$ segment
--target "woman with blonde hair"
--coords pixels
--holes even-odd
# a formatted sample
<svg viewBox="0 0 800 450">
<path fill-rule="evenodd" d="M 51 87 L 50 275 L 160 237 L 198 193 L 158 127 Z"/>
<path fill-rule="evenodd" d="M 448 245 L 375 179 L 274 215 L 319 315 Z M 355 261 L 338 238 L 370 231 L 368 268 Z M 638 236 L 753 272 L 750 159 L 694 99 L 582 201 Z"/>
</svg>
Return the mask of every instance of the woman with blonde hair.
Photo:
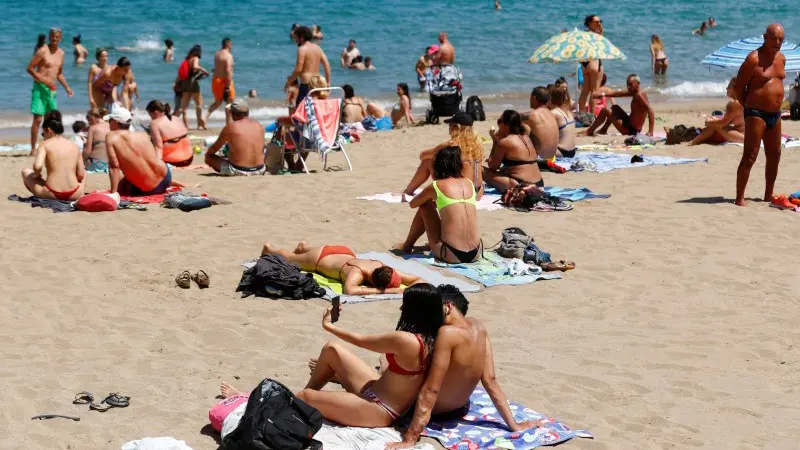
<svg viewBox="0 0 800 450">
<path fill-rule="evenodd" d="M 321 75 L 314 75 L 309 81 L 309 91 L 315 89 L 320 89 L 327 88 L 328 84 L 326 78 Z M 326 99 L 329 95 L 329 91 L 320 91 L 313 94 L 313 98 Z"/>
<path fill-rule="evenodd" d="M 559 131 L 559 138 L 557 156 L 561 156 L 570 158 L 574 157 L 576 152 L 575 141 L 576 132 L 575 123 L 571 108 L 571 100 L 569 94 L 568 86 L 564 84 L 556 84 L 551 91 L 550 102 L 552 106 L 552 112 L 556 120 Z"/>
<path fill-rule="evenodd" d="M 471 181 L 477 194 L 477 200 L 483 196 L 483 179 L 481 165 L 483 158 L 483 150 L 482 143 L 472 128 L 473 118 L 465 112 L 458 112 L 451 118 L 444 121 L 449 124 L 449 130 L 450 138 L 437 146 L 420 153 L 420 164 L 411 180 L 403 192 L 403 201 L 407 201 L 422 184 L 431 177 L 434 159 L 439 151 L 448 147 L 458 147 L 461 153 L 462 169 L 462 176 Z"/>
<path fill-rule="evenodd" d="M 665 75 L 669 65 L 669 61 L 665 53 L 663 44 L 658 35 L 653 34 L 651 37 L 651 42 L 650 46 L 652 66 L 653 71 L 655 75 Z"/>
</svg>

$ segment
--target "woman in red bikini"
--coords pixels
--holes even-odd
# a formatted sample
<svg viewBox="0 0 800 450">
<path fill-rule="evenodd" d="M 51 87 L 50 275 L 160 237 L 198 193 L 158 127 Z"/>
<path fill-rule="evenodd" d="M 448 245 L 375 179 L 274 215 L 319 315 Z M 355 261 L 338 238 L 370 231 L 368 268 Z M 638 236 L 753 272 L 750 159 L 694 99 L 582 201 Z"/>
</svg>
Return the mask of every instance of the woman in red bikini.
<svg viewBox="0 0 800 450">
<path fill-rule="evenodd" d="M 405 274 L 381 263 L 373 260 L 358 259 L 353 251 L 346 246 L 328 245 L 320 247 L 311 247 L 306 241 L 301 241 L 293 252 L 277 249 L 268 243 L 264 245 L 262 254 L 277 254 L 283 256 L 290 262 L 309 272 L 316 272 L 330 278 L 341 281 L 343 286 L 343 293 L 349 295 L 365 295 L 399 293 L 403 291 L 402 286 L 409 286 L 424 281 L 417 277 Z"/>
<path fill-rule="evenodd" d="M 80 149 L 69 139 L 63 137 L 63 123 L 59 120 L 51 118 L 44 121 L 42 135 L 44 140 L 36 150 L 33 168 L 26 168 L 22 170 L 22 177 L 25 187 L 36 197 L 45 199 L 66 200 L 76 200 L 83 195 L 86 175 L 83 159 Z M 43 178 L 42 171 L 46 167 L 47 179 Z"/>
</svg>

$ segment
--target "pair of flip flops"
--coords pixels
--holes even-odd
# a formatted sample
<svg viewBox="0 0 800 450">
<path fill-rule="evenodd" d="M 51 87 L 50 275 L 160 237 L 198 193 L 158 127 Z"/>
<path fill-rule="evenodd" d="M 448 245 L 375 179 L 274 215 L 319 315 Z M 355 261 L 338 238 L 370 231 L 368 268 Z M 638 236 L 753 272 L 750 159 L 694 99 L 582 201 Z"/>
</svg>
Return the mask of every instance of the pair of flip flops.
<svg viewBox="0 0 800 450">
<path fill-rule="evenodd" d="M 124 408 L 130 405 L 130 397 L 121 395 L 118 393 L 109 393 L 109 395 L 99 403 L 95 403 L 95 399 L 92 393 L 85 391 L 75 394 L 75 399 L 73 400 L 73 404 L 88 404 L 90 410 L 101 412 L 104 412 L 112 408 Z"/>
<path fill-rule="evenodd" d="M 185 270 L 178 275 L 175 279 L 176 284 L 180 287 L 184 289 L 189 289 L 191 285 L 191 281 L 195 281 L 200 289 L 204 289 L 210 287 L 210 279 L 208 275 L 205 271 L 201 270 L 193 275 L 187 270 Z"/>
<path fill-rule="evenodd" d="M 575 269 L 576 265 L 575 263 L 570 261 L 561 260 L 556 262 L 545 262 L 540 264 L 540 266 L 543 270 L 547 272 L 558 271 L 564 272 Z"/>
</svg>

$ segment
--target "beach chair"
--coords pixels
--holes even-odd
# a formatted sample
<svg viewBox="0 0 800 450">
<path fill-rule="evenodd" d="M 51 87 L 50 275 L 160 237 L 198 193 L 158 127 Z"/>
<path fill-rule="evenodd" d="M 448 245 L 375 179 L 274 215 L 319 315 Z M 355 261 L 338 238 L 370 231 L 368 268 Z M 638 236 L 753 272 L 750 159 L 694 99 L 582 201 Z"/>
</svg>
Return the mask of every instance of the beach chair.
<svg viewBox="0 0 800 450">
<path fill-rule="evenodd" d="M 291 118 L 298 132 L 286 132 L 283 141 L 281 159 L 286 155 L 295 154 L 300 160 L 305 172 L 309 173 L 305 160 L 299 155 L 306 152 L 319 154 L 323 162 L 323 170 L 327 170 L 328 157 L 330 153 L 341 152 L 345 158 L 349 168 L 352 172 L 352 164 L 344 148 L 345 140 L 341 133 L 341 114 L 343 102 L 343 98 L 330 98 L 324 99 L 312 98 L 312 94 L 325 91 L 331 93 L 336 90 L 343 94 L 342 88 L 336 87 L 312 89 L 304 100 L 298 106 Z"/>
</svg>

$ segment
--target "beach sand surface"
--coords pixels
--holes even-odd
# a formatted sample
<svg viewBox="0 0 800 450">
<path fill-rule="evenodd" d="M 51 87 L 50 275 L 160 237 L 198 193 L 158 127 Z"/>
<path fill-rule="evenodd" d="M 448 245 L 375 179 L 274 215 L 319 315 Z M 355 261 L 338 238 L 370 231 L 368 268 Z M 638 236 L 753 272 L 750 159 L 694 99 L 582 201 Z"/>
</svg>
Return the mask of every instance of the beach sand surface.
<svg viewBox="0 0 800 450">
<path fill-rule="evenodd" d="M 150 206 L 148 211 L 56 214 L 9 201 L 1 202 L 0 278 L 6 292 L 0 299 L 0 395 L 6 405 L 0 412 L 0 449 L 118 449 L 123 442 L 148 436 L 173 436 L 200 450 L 219 446 L 208 426 L 207 413 L 223 380 L 249 391 L 264 377 L 276 378 L 293 389 L 301 389 L 308 377 L 307 363 L 331 337 L 320 328 L 325 301 L 242 299 L 234 292 L 242 272 L 241 262 L 257 257 L 264 241 L 292 249 L 301 238 L 315 244 L 348 244 L 357 251 L 383 251 L 404 238 L 413 213 L 407 206 L 355 200 L 359 196 L 403 189 L 418 162 L 418 152 L 442 142 L 447 128 L 443 125 L 365 135 L 362 142 L 347 147 L 356 171 L 225 179 L 197 170 L 175 171 L 175 178 L 188 184 L 190 191 L 221 197 L 234 203 L 190 213 Z M 578 268 L 558 280 L 517 287 L 495 287 L 470 296 L 470 315 L 484 322 L 491 334 L 499 381 L 510 398 L 595 435 L 595 440 L 578 439 L 564 445 L 566 449 L 713 448 L 797 448 L 800 417 L 799 297 L 797 237 L 800 215 L 752 201 L 745 209 L 732 206 L 740 147 L 675 146 L 645 151 L 649 154 L 709 158 L 709 163 L 628 169 L 605 173 L 545 174 L 546 184 L 613 194 L 610 199 L 583 202 L 567 213 L 480 212 L 479 217 L 484 243 L 495 244 L 506 226 L 521 226 L 555 259 L 575 260 Z M 345 306 L 340 325 L 363 332 L 384 332 L 396 326 L 399 301 Z M 100 413 L 70 403 L 78 391 L 92 391 L 99 400 L 111 391 L 131 396 L 131 407 Z M 19 172 L 33 163 L 31 157 L 0 157 L 0 192 L 24 194 Z M 784 150 L 776 192 L 800 191 L 800 150 Z M 655 105 L 662 124 L 701 124 L 695 104 Z M 172 280 L 182 269 L 209 273 L 212 288 L 180 290 Z M 764 187 L 762 154 L 752 173 L 746 197 L 760 198 Z M 78 415 L 82 421 L 30 421 L 30 417 L 43 413 Z M 89 189 L 106 189 L 109 183 L 105 175 L 89 175 Z M 496 116 L 476 126 L 485 137 Z M 799 125 L 784 121 L 785 130 L 800 137 Z M 367 361 L 377 361 L 377 355 L 358 350 Z M 311 166 L 320 170 L 320 161 L 312 154 Z M 331 161 L 342 166 L 345 161 L 335 154 Z M 615 135 L 598 141 L 622 140 Z"/>
</svg>

